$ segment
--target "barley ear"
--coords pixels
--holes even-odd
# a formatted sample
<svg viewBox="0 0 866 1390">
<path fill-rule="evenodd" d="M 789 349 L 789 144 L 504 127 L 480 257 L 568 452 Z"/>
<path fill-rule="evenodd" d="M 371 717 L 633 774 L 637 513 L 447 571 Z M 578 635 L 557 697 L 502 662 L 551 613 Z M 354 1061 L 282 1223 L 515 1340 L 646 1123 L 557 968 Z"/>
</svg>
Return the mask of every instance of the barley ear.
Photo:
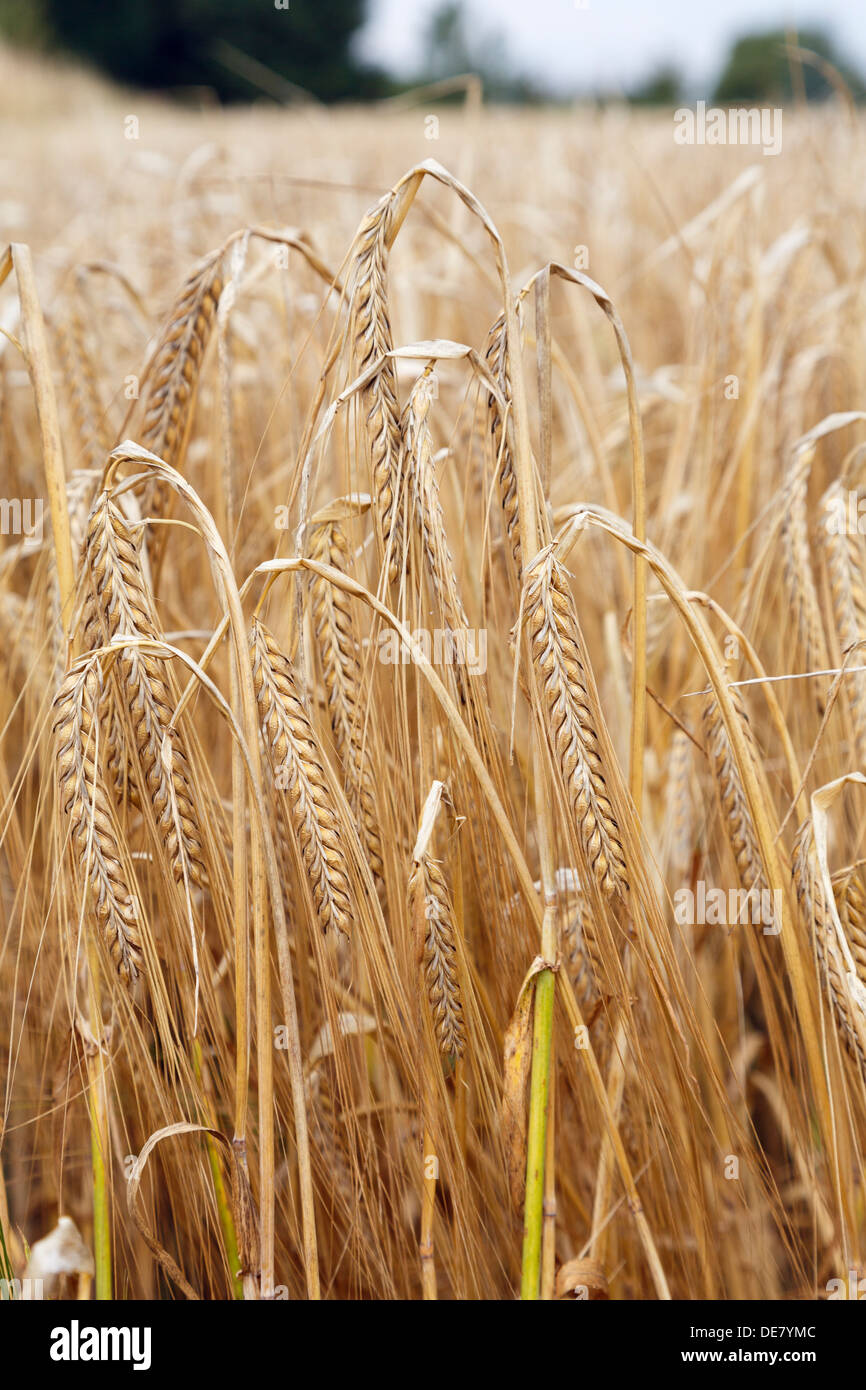
<svg viewBox="0 0 866 1390">
<path fill-rule="evenodd" d="M 287 797 L 292 825 L 307 874 L 318 921 L 322 931 L 338 941 L 348 938 L 353 918 L 347 861 L 340 837 L 340 825 L 323 766 L 321 753 L 288 658 L 282 653 L 272 635 L 258 619 L 253 621 L 250 638 L 253 679 L 264 742 L 277 787 Z"/>
<path fill-rule="evenodd" d="M 550 746 L 559 767 L 585 860 L 602 894 L 624 898 L 628 892 L 628 878 L 621 836 L 607 787 L 597 729 L 602 714 L 589 676 L 589 664 L 567 580 L 551 546 L 539 553 L 525 577 L 524 620 L 528 633 L 531 653 L 539 674 L 540 692 Z"/>
<path fill-rule="evenodd" d="M 100 670 L 93 658 L 78 663 L 67 674 L 54 701 L 55 721 L 53 726 L 62 809 L 70 819 L 71 837 L 77 865 L 87 871 L 96 920 L 122 983 L 132 986 L 144 969 L 136 900 L 125 879 L 109 800 L 102 779 L 98 754 L 99 729 L 97 716 L 100 700 Z"/>
</svg>

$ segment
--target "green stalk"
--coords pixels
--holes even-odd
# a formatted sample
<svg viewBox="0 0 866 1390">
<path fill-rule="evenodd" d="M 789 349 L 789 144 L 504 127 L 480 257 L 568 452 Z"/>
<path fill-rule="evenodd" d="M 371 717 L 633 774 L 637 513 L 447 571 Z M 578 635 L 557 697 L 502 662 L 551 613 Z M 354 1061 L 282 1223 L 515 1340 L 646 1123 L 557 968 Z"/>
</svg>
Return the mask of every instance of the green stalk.
<svg viewBox="0 0 866 1390">
<path fill-rule="evenodd" d="M 550 1080 L 555 982 L 551 966 L 557 957 L 556 888 L 553 814 L 544 783 L 542 758 L 543 736 L 539 724 L 532 729 L 535 820 L 545 907 L 542 927 L 541 952 L 547 967 L 539 973 L 535 991 L 525 1198 L 522 1270 L 522 1299 L 538 1300 L 539 1294 L 547 1140 L 547 1117 Z M 540 514 L 537 502 L 515 300 L 506 276 L 503 275 L 507 352 L 512 391 L 512 420 L 515 444 L 515 465 L 523 563 L 528 567 L 547 538 L 544 515 Z M 537 698 L 535 674 L 527 641 L 528 667 L 534 704 Z"/>
<path fill-rule="evenodd" d="M 236 1232 L 229 1201 L 227 1197 L 218 1147 L 212 1136 L 205 1131 L 205 1139 L 225 1251 L 232 1278 L 233 1298 L 243 1301 L 244 1296 L 242 1284 L 238 1276 L 240 1261 Z M 197 1038 L 193 1044 L 193 1059 L 195 1074 L 202 1088 L 202 1095 L 207 1121 L 212 1128 L 216 1128 L 216 1119 L 211 1099 L 204 1085 L 201 1047 Z"/>
<path fill-rule="evenodd" d="M 553 970 L 545 969 L 538 974 L 535 989 L 534 1014 L 524 1216 L 524 1229 L 521 1296 L 522 1300 L 538 1300 L 540 1284 L 545 1167 L 554 994 L 555 980 Z"/>
</svg>

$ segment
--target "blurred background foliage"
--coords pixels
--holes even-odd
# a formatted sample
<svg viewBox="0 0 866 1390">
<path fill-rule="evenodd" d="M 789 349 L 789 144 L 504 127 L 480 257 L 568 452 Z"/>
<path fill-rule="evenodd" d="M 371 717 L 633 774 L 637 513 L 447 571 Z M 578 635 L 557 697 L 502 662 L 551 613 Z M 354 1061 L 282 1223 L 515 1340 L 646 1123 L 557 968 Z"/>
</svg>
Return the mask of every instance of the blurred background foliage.
<svg viewBox="0 0 866 1390">
<path fill-rule="evenodd" d="M 421 61 L 414 72 L 393 73 L 359 60 L 354 42 L 368 15 L 368 0 L 317 0 L 312 4 L 275 0 L 147 0 L 146 4 L 107 4 L 105 0 L 0 0 L 0 34 L 12 43 L 47 52 L 68 53 L 128 86 L 231 103 L 266 98 L 285 101 L 304 95 L 323 102 L 364 101 L 399 93 L 407 88 L 470 72 L 481 75 L 487 100 L 520 103 L 565 99 L 546 89 L 543 80 L 522 74 L 495 22 L 468 15 L 458 0 L 444 0 L 423 29 Z M 688 75 L 667 60 L 624 96 L 635 104 L 669 106 L 700 95 L 716 102 L 782 103 L 788 100 L 823 100 L 843 84 L 857 101 L 864 99 L 864 83 L 824 32 L 816 28 L 795 34 L 773 29 L 737 38 L 726 58 L 720 54 L 719 77 L 712 91 L 696 91 Z M 599 91 L 581 95 L 603 101 L 614 94 Z"/>
</svg>

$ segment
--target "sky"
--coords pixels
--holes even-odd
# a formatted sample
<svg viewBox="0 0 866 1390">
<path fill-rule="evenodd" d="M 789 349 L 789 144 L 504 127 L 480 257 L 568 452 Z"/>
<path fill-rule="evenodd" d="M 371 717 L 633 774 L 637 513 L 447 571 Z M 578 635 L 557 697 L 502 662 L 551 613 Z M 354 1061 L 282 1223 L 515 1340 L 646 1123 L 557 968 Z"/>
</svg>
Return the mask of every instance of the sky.
<svg viewBox="0 0 866 1390">
<path fill-rule="evenodd" d="M 866 0 L 512 0 L 463 0 L 471 31 L 503 34 L 513 67 L 529 75 L 540 76 L 560 90 L 625 89 L 671 59 L 699 94 L 711 85 L 733 40 L 746 31 L 790 26 L 823 28 L 836 40 L 839 52 L 866 73 Z M 442 0 L 369 0 L 369 18 L 360 37 L 359 52 L 368 60 L 401 73 L 416 71 L 422 66 L 422 38 L 426 22 Z"/>
</svg>

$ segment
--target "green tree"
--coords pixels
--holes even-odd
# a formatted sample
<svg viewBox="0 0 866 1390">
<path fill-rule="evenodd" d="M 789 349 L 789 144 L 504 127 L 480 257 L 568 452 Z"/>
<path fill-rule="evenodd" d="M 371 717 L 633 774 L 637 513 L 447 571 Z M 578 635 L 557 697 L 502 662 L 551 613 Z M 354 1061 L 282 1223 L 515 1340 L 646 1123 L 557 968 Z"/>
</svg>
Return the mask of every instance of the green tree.
<svg viewBox="0 0 866 1390">
<path fill-rule="evenodd" d="M 493 100 L 519 102 L 540 100 L 540 94 L 535 83 L 513 70 L 503 37 L 493 29 L 482 30 L 473 20 L 470 24 L 459 0 L 446 0 L 432 13 L 423 38 L 423 69 L 419 76 L 421 81 L 434 81 L 471 72 L 481 76 L 486 97 Z"/>
<path fill-rule="evenodd" d="M 680 74 L 672 65 L 664 65 L 651 74 L 646 80 L 628 95 L 632 104 L 656 106 L 675 106 L 682 98 L 682 86 Z"/>
<path fill-rule="evenodd" d="M 728 58 L 713 95 L 713 100 L 720 103 L 748 100 L 763 102 L 783 101 L 792 97 L 791 59 L 787 49 L 792 37 L 783 30 L 746 35 L 736 42 Z M 863 84 L 859 77 L 837 53 L 831 39 L 821 31 L 800 31 L 795 40 L 797 48 L 809 51 L 834 68 L 855 96 L 863 97 Z M 804 59 L 802 69 L 803 89 L 808 100 L 822 99 L 830 95 L 833 89 L 825 70 Z"/>
<path fill-rule="evenodd" d="M 1 0 L 0 21 L 13 38 L 24 28 L 24 11 L 34 17 L 48 44 L 74 53 L 120 81 L 145 88 L 165 89 L 201 86 L 211 87 L 223 101 L 248 100 L 266 90 L 277 96 L 297 86 L 325 102 L 380 94 L 385 84 L 381 74 L 358 66 L 350 45 L 366 15 L 366 0 L 225 0 L 153 0 L 108 4 L 103 0 L 27 0 Z"/>
</svg>

